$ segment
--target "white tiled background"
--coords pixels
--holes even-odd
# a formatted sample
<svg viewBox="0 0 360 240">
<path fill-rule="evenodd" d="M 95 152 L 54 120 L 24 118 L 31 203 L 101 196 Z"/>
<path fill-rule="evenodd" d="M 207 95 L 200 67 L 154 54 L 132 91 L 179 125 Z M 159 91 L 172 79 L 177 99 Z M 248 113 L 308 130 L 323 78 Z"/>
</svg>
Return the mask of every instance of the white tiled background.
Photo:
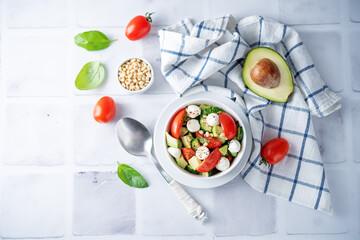
<svg viewBox="0 0 360 240">
<path fill-rule="evenodd" d="M 238 239 L 360 239 L 360 113 L 360 0 L 264 0 L 260 1 L 238 0 L 178 0 L 133 0 L 129 1 L 109 0 L 1 0 L 0 5 L 0 62 L 1 66 L 0 95 L 0 239 L 13 238 L 78 239 L 171 239 Z M 292 26 L 299 31 L 320 73 L 329 86 L 343 96 L 343 109 L 325 119 L 314 119 L 316 130 L 327 172 L 333 201 L 334 215 L 328 216 L 254 191 L 239 177 L 222 187 L 209 190 L 187 189 L 204 207 L 209 215 L 209 221 L 201 227 L 189 217 L 150 162 L 146 159 L 128 155 L 118 144 L 114 131 L 115 120 L 108 124 L 98 124 L 92 120 L 92 107 L 101 96 L 110 95 L 115 99 L 117 106 L 116 120 L 123 116 L 130 116 L 142 121 L 152 132 L 159 112 L 170 101 L 176 98 L 161 74 L 157 30 L 188 16 L 196 21 L 206 18 L 232 13 L 237 19 L 254 14 L 279 20 Z M 154 85 L 146 94 L 139 96 L 124 96 L 118 87 L 116 69 L 122 60 L 134 56 L 143 56 L 154 66 L 156 78 Z M 86 62 L 100 59 L 107 70 L 106 82 L 98 89 L 82 92 L 75 89 L 74 82 L 77 73 Z M 77 33 L 92 29 L 97 29 L 118 40 L 102 51 L 89 52 L 73 44 L 73 38 Z M 155 11 L 152 31 L 145 39 L 134 42 L 128 41 L 124 35 L 125 26 L 132 17 L 147 11 Z M 146 189 L 133 189 L 124 185 L 116 176 L 116 161 L 132 165 L 145 176 L 151 186 Z"/>
</svg>

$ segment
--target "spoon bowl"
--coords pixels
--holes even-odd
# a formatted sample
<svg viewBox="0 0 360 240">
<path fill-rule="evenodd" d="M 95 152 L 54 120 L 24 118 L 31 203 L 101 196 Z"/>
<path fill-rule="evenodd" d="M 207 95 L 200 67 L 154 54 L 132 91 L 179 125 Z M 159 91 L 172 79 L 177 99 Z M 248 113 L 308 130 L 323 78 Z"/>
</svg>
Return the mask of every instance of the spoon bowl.
<svg viewBox="0 0 360 240">
<path fill-rule="evenodd" d="M 116 126 L 116 130 L 118 139 L 123 148 L 129 153 L 133 155 L 140 156 L 148 155 L 151 151 L 152 145 L 152 138 L 150 133 L 144 125 L 137 121 L 131 118 L 123 118 L 118 121 Z"/>
<path fill-rule="evenodd" d="M 151 152 L 153 143 L 151 135 L 147 128 L 142 124 L 136 120 L 131 118 L 122 118 L 117 122 L 116 129 L 117 136 L 120 143 L 125 150 L 129 153 L 133 155 L 140 156 L 146 156 L 151 159 L 156 167 L 164 178 L 168 183 L 168 185 L 172 190 L 192 217 L 201 222 L 202 222 L 206 219 L 206 215 L 202 208 L 181 186 L 173 179 L 168 175 L 160 165 L 158 161 L 152 156 Z"/>
</svg>

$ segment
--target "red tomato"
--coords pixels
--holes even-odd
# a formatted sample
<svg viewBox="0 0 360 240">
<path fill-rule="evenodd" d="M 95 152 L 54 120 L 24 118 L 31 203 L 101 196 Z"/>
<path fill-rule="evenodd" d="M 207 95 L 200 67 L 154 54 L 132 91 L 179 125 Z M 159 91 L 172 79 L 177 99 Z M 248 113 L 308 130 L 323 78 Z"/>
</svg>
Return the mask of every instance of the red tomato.
<svg viewBox="0 0 360 240">
<path fill-rule="evenodd" d="M 222 144 L 222 143 L 219 139 L 208 137 L 212 139 L 209 139 L 205 137 L 205 139 L 208 139 L 209 141 L 208 145 L 206 146 L 210 149 L 212 149 L 220 147 Z"/>
<path fill-rule="evenodd" d="M 236 136 L 237 132 L 237 127 L 235 121 L 232 116 L 227 113 L 223 112 L 222 111 L 219 115 L 219 121 L 221 125 L 223 131 L 227 139 L 231 140 L 232 139 Z"/>
<path fill-rule="evenodd" d="M 171 124 L 171 133 L 174 138 L 178 139 L 180 136 L 181 127 L 182 127 L 184 121 L 184 117 L 186 112 L 186 109 L 182 109 L 176 114 Z"/>
<path fill-rule="evenodd" d="M 259 164 L 260 165 L 264 163 L 264 164 L 269 166 L 269 164 L 275 164 L 279 162 L 285 157 L 288 152 L 289 148 L 289 144 L 287 140 L 282 138 L 276 138 L 269 141 L 262 147 L 261 151 L 261 155 L 262 159 Z"/>
<path fill-rule="evenodd" d="M 230 163 L 233 159 L 233 157 L 229 155 L 227 157 Z"/>
<path fill-rule="evenodd" d="M 93 111 L 93 116 L 96 121 L 100 123 L 105 123 L 110 122 L 113 118 L 115 114 L 116 110 L 116 106 L 114 101 L 111 97 L 105 96 L 106 97 L 102 97 L 96 104 Z"/>
<path fill-rule="evenodd" d="M 195 135 L 198 138 L 203 138 L 207 140 L 208 140 L 208 144 L 209 145 L 205 146 L 211 149 L 213 149 L 221 146 L 222 144 L 221 140 L 220 140 L 216 138 L 211 137 L 207 137 L 203 135 L 199 134 L 201 133 L 196 132 Z"/>
<path fill-rule="evenodd" d="M 219 148 L 215 148 L 210 154 L 195 170 L 199 172 L 207 172 L 213 169 L 217 164 L 220 160 L 221 156 L 221 151 L 220 153 Z"/>
<path fill-rule="evenodd" d="M 182 152 L 186 160 L 189 161 L 189 159 L 193 157 L 194 155 L 195 157 L 195 151 L 193 149 L 189 148 L 182 148 Z"/>
<path fill-rule="evenodd" d="M 204 138 L 204 136 L 198 132 L 195 132 L 195 136 L 198 138 Z"/>
<path fill-rule="evenodd" d="M 140 39 L 144 37 L 150 32 L 152 19 L 151 20 L 151 15 L 154 13 L 149 13 L 147 12 L 144 17 L 140 15 L 135 17 L 128 23 L 128 24 L 125 31 L 126 37 L 130 40 L 134 41 Z"/>
</svg>

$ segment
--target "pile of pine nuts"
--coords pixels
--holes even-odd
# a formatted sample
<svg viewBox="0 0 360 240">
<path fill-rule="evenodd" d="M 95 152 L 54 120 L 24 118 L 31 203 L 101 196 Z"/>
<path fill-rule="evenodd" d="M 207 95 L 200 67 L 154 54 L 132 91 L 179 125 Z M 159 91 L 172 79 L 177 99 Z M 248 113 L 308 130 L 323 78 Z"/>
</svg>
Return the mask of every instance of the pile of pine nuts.
<svg viewBox="0 0 360 240">
<path fill-rule="evenodd" d="M 150 66 L 146 63 L 140 59 L 136 58 L 133 58 L 120 66 L 118 72 L 118 78 L 122 86 L 128 90 L 133 91 L 141 90 L 142 89 L 146 87 L 149 83 L 152 75 Z"/>
</svg>

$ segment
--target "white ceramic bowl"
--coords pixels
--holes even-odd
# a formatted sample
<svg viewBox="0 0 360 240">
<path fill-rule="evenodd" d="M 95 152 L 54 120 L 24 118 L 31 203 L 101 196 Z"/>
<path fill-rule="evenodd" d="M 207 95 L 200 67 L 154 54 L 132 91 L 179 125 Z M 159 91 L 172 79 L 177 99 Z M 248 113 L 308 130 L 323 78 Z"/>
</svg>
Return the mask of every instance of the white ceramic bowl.
<svg viewBox="0 0 360 240">
<path fill-rule="evenodd" d="M 117 80 L 119 84 L 120 88 L 122 88 L 123 91 L 128 94 L 139 94 L 143 93 L 149 89 L 152 85 L 154 81 L 154 73 L 153 69 L 151 65 L 148 61 L 143 58 L 139 57 L 133 57 L 128 59 L 127 59 L 122 62 L 117 70 Z M 118 75 L 119 70 L 122 65 L 132 59 L 139 59 L 141 60 L 150 66 L 151 72 L 151 77 L 148 85 L 145 87 L 139 90 L 132 91 L 127 89 L 124 87 L 122 85 L 119 80 Z"/>
<path fill-rule="evenodd" d="M 249 158 L 252 146 L 252 135 L 248 120 L 238 104 L 226 97 L 215 93 L 204 92 L 202 93 L 179 98 L 169 104 L 161 113 L 157 121 L 154 132 L 154 146 L 157 157 L 161 165 L 168 174 L 177 181 L 190 187 L 199 188 L 210 188 L 222 185 L 230 181 L 238 175 L 245 166 Z M 207 104 L 212 106 L 216 106 L 221 108 L 235 118 L 243 128 L 244 132 L 244 137 L 241 143 L 242 147 L 238 155 L 232 161 L 230 168 L 223 172 L 220 172 L 211 177 L 207 177 L 190 173 L 178 166 L 167 150 L 165 135 L 165 131 L 169 131 L 171 120 L 177 112 L 190 104 Z"/>
</svg>

